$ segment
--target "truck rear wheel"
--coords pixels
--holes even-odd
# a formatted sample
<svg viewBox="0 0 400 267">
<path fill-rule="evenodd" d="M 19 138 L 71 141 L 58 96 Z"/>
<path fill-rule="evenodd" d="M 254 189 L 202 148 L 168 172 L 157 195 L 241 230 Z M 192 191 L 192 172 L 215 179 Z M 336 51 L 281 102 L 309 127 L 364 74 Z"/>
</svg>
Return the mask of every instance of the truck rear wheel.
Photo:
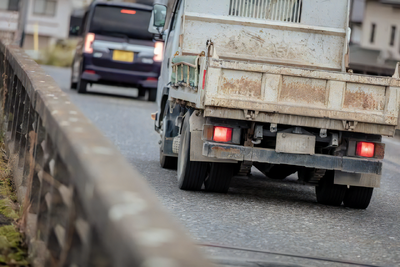
<svg viewBox="0 0 400 267">
<path fill-rule="evenodd" d="M 208 163 L 202 162 L 195 162 L 190 160 L 190 128 L 189 121 L 190 113 L 188 112 L 184 121 L 182 130 L 178 156 L 178 166 L 177 170 L 178 181 L 178 185 L 181 190 L 192 190 L 190 191 L 200 190 L 203 184 L 207 174 L 207 167 Z"/>
<path fill-rule="evenodd" d="M 335 206 L 340 206 L 342 203 L 345 197 L 347 186 L 345 185 L 335 185 L 334 182 L 334 171 L 327 171 L 325 175 L 319 182 L 318 186 L 316 186 L 316 192 L 317 202 L 321 204 Z"/>
<path fill-rule="evenodd" d="M 235 166 L 234 164 L 226 163 L 211 163 L 211 166 L 209 174 L 204 183 L 205 187 L 205 190 L 208 191 L 220 193 L 227 193 L 229 189 L 231 180 L 234 175 Z"/>
<path fill-rule="evenodd" d="M 365 209 L 369 206 L 372 196 L 373 192 L 373 188 L 360 187 L 354 186 L 350 186 L 347 190 L 343 201 L 345 206 L 350 208 L 357 209 Z"/>
</svg>

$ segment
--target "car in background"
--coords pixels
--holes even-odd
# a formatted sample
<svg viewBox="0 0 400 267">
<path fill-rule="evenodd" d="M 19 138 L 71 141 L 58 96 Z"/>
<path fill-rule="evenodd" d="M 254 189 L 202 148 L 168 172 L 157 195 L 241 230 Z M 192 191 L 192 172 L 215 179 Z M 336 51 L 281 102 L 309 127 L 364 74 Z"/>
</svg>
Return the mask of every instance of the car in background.
<svg viewBox="0 0 400 267">
<path fill-rule="evenodd" d="M 102 84 L 138 88 L 140 96 L 145 96 L 148 91 L 148 101 L 155 101 L 157 94 L 157 86 L 163 55 L 163 42 L 155 41 L 153 34 L 149 33 L 148 27 L 152 14 L 152 6 L 139 4 L 95 1 L 88 8 L 83 18 L 82 26 L 71 29 L 70 35 L 77 35 L 81 37 L 76 49 L 72 66 L 71 81 L 71 89 L 77 89 L 78 93 L 86 93 L 88 84 Z"/>
</svg>

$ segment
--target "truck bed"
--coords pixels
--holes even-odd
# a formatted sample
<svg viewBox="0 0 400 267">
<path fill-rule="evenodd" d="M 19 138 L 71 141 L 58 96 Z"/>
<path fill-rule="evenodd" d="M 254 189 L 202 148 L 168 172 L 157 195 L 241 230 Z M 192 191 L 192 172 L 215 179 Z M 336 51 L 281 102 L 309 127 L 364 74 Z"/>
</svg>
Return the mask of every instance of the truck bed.
<svg viewBox="0 0 400 267">
<path fill-rule="evenodd" d="M 312 70 L 258 63 L 209 58 L 204 84 L 204 90 L 200 88 L 197 92 L 189 92 L 183 88 L 178 88 L 169 93 L 173 98 L 185 100 L 193 103 L 198 108 L 205 110 L 205 116 L 258 121 L 274 123 L 323 128 L 335 130 L 344 130 L 389 136 L 393 136 L 398 123 L 400 91 L 400 80 L 389 77 L 378 77 L 338 72 L 334 71 Z M 205 67 L 205 59 L 201 65 L 200 74 Z M 201 77 L 199 85 L 203 84 Z"/>
</svg>

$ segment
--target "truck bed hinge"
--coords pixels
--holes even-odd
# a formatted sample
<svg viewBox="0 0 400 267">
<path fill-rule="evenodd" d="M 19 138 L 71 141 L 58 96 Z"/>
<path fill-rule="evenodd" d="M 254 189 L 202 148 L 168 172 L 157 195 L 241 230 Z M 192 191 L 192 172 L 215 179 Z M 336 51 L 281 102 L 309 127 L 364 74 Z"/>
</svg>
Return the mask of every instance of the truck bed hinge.
<svg viewBox="0 0 400 267">
<path fill-rule="evenodd" d="M 243 110 L 244 112 L 245 119 L 249 120 L 253 120 L 256 119 L 257 115 L 258 117 L 259 111 L 245 110 Z"/>
<path fill-rule="evenodd" d="M 355 130 L 358 123 L 359 122 L 353 121 L 342 121 L 343 123 L 343 125 L 346 130 L 353 131 Z"/>
</svg>

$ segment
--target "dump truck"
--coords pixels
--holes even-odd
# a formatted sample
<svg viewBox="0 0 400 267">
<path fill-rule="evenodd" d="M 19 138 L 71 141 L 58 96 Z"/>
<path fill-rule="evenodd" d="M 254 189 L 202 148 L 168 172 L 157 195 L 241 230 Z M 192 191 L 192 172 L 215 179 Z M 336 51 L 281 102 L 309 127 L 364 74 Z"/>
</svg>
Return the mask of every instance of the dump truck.
<svg viewBox="0 0 400 267">
<path fill-rule="evenodd" d="M 350 30 L 349 25 L 350 0 L 176 0 L 165 3 L 155 3 L 149 30 L 156 38 L 165 42 L 162 69 L 158 85 L 158 112 L 152 114 L 155 124 L 155 129 L 160 135 L 160 163 L 163 168 L 177 168 L 178 187 L 183 190 L 202 190 L 224 193 L 228 191 L 233 176 L 249 174 L 253 166 L 268 177 L 274 179 L 283 179 L 297 172 L 299 184 L 315 186 L 317 202 L 321 204 L 363 209 L 368 207 L 374 189 L 380 186 L 385 146 L 381 136 L 393 136 L 399 125 L 400 80 L 398 65 L 392 78 L 356 74 L 348 67 Z"/>
</svg>

